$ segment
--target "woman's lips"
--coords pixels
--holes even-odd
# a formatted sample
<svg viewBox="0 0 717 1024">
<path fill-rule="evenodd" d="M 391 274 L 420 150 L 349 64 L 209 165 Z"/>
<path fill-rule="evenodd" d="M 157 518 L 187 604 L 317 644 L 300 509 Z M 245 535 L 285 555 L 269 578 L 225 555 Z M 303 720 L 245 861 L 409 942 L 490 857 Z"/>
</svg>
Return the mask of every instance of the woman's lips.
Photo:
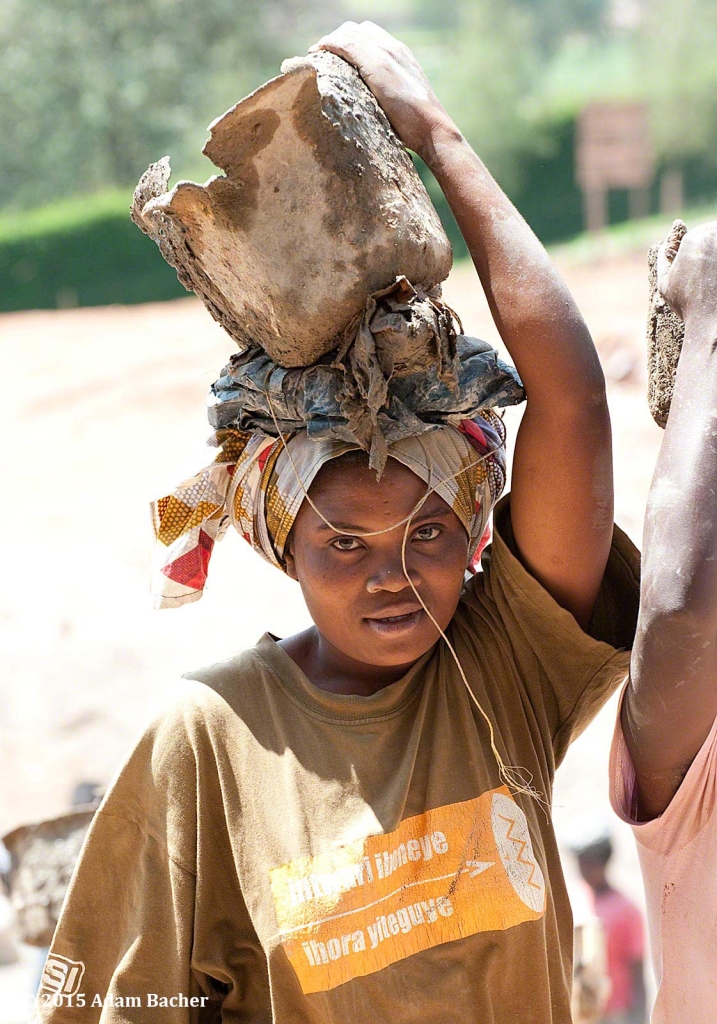
<svg viewBox="0 0 717 1024">
<path fill-rule="evenodd" d="M 384 636 L 394 636 L 407 633 L 416 628 L 425 614 L 422 608 L 402 614 L 368 618 L 364 620 L 375 633 Z"/>
</svg>

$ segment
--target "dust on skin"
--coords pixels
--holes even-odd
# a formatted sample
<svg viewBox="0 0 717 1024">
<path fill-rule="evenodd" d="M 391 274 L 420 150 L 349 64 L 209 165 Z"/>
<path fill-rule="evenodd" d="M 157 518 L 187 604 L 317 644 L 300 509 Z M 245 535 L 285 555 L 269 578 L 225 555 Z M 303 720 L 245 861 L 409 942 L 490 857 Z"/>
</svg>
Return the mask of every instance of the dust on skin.
<svg viewBox="0 0 717 1024">
<path fill-rule="evenodd" d="M 592 487 L 596 502 L 596 507 L 593 513 L 591 523 L 593 530 L 602 531 L 606 525 L 613 523 L 614 513 L 614 502 L 611 494 L 605 497 L 605 482 L 612 474 L 612 452 L 610 447 L 599 452 L 594 461 L 592 476 Z"/>
<path fill-rule="evenodd" d="M 532 320 L 536 323 L 545 323 L 545 303 L 544 299 L 546 272 L 549 276 L 550 286 L 560 281 L 559 275 L 543 247 L 536 245 L 527 254 L 524 242 L 514 243 L 516 235 L 515 227 L 521 219 L 517 214 L 492 204 L 485 212 L 491 222 L 493 234 L 498 242 L 492 260 L 502 271 L 506 270 L 510 271 L 510 286 L 512 290 L 519 281 L 522 299 L 521 308 L 521 321 Z M 578 317 L 566 307 L 565 314 L 572 320 L 577 321 Z"/>
<path fill-rule="evenodd" d="M 668 479 L 663 478 L 654 482 L 653 486 L 648 497 L 647 508 L 650 512 L 660 509 L 670 509 L 674 507 L 679 507 L 682 503 L 682 497 L 679 488 Z"/>
</svg>

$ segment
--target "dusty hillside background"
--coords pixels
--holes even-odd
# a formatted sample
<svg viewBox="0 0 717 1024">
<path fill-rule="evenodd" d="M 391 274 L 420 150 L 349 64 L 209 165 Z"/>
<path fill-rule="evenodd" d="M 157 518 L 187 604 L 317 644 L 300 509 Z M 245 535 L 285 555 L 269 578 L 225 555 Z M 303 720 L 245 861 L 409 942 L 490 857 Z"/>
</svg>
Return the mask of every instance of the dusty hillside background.
<svg viewBox="0 0 717 1024">
<path fill-rule="evenodd" d="M 3 487 L 2 518 L 4 580 L 0 600 L 3 671 L 0 681 L 0 833 L 28 820 L 61 812 L 79 779 L 108 780 L 179 674 L 198 664 L 219 660 L 253 643 L 266 629 L 283 637 L 308 622 L 298 587 L 262 561 L 234 534 L 215 551 L 209 586 L 202 602 L 178 610 L 153 612 L 148 601 L 149 501 L 205 463 L 202 444 L 209 432 L 204 413 L 204 393 L 234 348 L 197 300 L 189 298 L 161 305 L 11 314 L 0 317 L 0 342 L 5 370 L 2 380 Z M 639 254 L 586 265 L 560 265 L 592 331 L 608 375 L 616 464 L 616 519 L 638 544 L 647 492 L 661 433 L 650 419 L 645 398 L 644 318 L 647 303 L 645 255 Z M 608 818 L 606 760 L 614 713 L 614 701 L 575 745 L 558 777 L 555 817 L 564 837 Z M 497 339 L 481 290 L 470 266 L 459 266 L 444 289 L 447 300 L 461 314 L 467 333 Z M 618 873 L 625 886 L 637 892 L 638 881 L 631 837 L 618 829 Z M 518 413 L 510 412 L 507 420 L 514 429 Z"/>
</svg>

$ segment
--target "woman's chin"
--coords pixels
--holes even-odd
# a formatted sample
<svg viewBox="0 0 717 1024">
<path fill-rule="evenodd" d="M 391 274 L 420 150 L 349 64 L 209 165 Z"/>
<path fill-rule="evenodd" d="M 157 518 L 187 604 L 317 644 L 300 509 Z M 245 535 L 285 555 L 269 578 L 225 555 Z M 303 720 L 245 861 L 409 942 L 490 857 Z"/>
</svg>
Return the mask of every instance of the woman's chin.
<svg viewBox="0 0 717 1024">
<path fill-rule="evenodd" d="M 439 638 L 439 632 L 423 610 L 419 610 L 408 615 L 386 619 L 363 619 L 358 633 L 364 640 L 358 650 L 352 642 L 352 656 L 361 662 L 381 666 L 393 666 L 410 665 L 431 649 Z"/>
</svg>

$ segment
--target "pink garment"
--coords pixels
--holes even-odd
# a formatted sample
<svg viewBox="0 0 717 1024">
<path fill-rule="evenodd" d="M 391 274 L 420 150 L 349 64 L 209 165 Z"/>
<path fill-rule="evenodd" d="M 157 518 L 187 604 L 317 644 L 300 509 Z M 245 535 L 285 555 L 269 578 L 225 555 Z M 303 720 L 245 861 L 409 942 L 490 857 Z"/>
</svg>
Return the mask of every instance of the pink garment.
<svg viewBox="0 0 717 1024">
<path fill-rule="evenodd" d="M 642 960 L 644 953 L 644 937 L 641 911 L 621 893 L 612 889 L 604 893 L 596 893 L 594 897 L 595 914 L 604 924 L 607 947 L 607 960 L 608 972 L 612 985 L 612 991 L 606 1010 L 607 1014 L 630 1009 L 634 1003 L 633 980 L 633 964 Z"/>
<path fill-rule="evenodd" d="M 636 795 L 635 770 L 622 732 L 619 712 L 610 758 L 610 785 L 612 806 L 616 813 L 631 825 L 636 838 L 646 897 L 648 931 L 658 992 L 651 1019 L 652 1024 L 715 1024 L 717 1020 L 717 813 L 717 720 L 667 810 L 656 819 L 643 823 L 636 822 Z"/>
</svg>

